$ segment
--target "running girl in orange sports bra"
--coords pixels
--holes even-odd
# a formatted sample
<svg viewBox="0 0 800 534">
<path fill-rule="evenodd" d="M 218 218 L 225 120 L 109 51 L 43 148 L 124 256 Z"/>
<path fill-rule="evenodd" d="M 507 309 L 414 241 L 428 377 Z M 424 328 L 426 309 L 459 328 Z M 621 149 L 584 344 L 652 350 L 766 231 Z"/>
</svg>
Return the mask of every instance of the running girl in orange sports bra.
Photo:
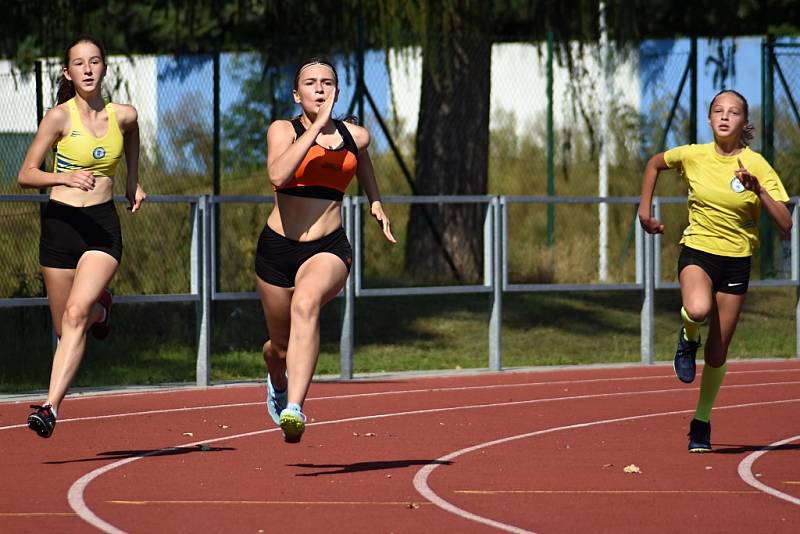
<svg viewBox="0 0 800 534">
<path fill-rule="evenodd" d="M 36 410 L 28 416 L 28 426 L 40 436 L 50 438 L 55 427 L 58 409 L 78 369 L 85 350 L 87 331 L 99 339 L 106 338 L 110 328 L 111 295 L 107 288 L 121 261 L 123 247 L 119 220 L 112 200 L 115 171 L 124 154 L 127 166 L 126 195 L 132 212 L 137 212 L 146 196 L 138 182 L 139 137 L 136 110 L 132 106 L 104 102 L 100 89 L 107 70 L 105 50 L 96 38 L 85 36 L 75 40 L 65 50 L 63 74 L 59 80 L 57 106 L 49 110 L 39 126 L 19 173 L 18 182 L 24 188 L 50 188 L 50 197 L 42 215 L 40 247 L 40 263 L 53 322 L 59 341 L 53 360 L 49 391 L 45 404 L 32 406 Z M 39 169 L 46 152 L 55 146 L 54 172 L 45 172 Z"/>
<path fill-rule="evenodd" d="M 371 214 L 382 228 L 385 238 L 394 244 L 389 221 L 383 209 L 371 161 L 367 150 L 370 140 L 367 129 L 331 118 L 331 112 L 338 94 L 338 77 L 331 63 L 322 59 L 312 59 L 301 64 L 295 76 L 293 96 L 302 109 L 300 116 L 291 121 L 279 120 L 270 125 L 267 136 L 268 150 L 268 174 L 275 196 L 275 205 L 259 238 L 255 263 L 257 287 L 265 316 L 270 339 L 263 345 L 262 353 L 267 366 L 267 409 L 274 422 L 280 426 L 287 442 L 299 442 L 304 431 L 306 418 L 302 409 L 316 366 L 319 350 L 319 318 L 322 307 L 337 295 L 344 285 L 351 266 L 352 250 L 342 226 L 341 203 L 345 191 L 354 176 L 358 178 L 369 201 Z"/>
</svg>

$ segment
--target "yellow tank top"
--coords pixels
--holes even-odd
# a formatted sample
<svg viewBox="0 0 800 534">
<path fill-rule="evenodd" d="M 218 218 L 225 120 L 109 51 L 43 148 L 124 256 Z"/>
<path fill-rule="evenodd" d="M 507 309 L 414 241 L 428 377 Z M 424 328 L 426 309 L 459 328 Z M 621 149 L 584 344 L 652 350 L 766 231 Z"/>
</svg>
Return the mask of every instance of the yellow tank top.
<svg viewBox="0 0 800 534">
<path fill-rule="evenodd" d="M 83 170 L 91 171 L 95 176 L 104 176 L 113 178 L 123 151 L 123 137 L 117 121 L 112 103 L 108 103 L 105 107 L 108 117 L 108 130 L 102 137 L 96 137 L 85 128 L 81 121 L 79 112 L 74 98 L 67 101 L 71 122 L 70 133 L 59 141 L 56 146 L 55 163 L 55 172 L 62 173 Z"/>
</svg>

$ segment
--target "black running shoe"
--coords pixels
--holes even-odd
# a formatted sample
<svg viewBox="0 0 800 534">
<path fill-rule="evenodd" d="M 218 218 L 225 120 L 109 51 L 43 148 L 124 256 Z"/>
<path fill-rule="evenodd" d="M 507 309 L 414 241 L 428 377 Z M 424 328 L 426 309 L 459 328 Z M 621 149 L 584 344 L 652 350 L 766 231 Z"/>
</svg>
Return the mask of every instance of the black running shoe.
<svg viewBox="0 0 800 534">
<path fill-rule="evenodd" d="M 44 438 L 49 438 L 53 433 L 56 423 L 56 417 L 54 416 L 50 406 L 30 405 L 30 407 L 36 410 L 29 415 L 27 422 L 29 428 L 34 431 L 40 436 Z"/>
<path fill-rule="evenodd" d="M 693 419 L 690 424 L 688 451 L 691 453 L 703 453 L 712 451 L 710 436 L 711 430 L 710 422 L 701 421 L 697 419 Z"/>
<path fill-rule="evenodd" d="M 680 327 L 677 347 L 673 364 L 674 371 L 679 380 L 685 383 L 691 383 L 695 379 L 696 371 L 696 364 L 695 360 L 697 351 L 701 343 L 699 339 L 695 342 L 686 339 L 684 335 L 684 328 Z"/>
</svg>

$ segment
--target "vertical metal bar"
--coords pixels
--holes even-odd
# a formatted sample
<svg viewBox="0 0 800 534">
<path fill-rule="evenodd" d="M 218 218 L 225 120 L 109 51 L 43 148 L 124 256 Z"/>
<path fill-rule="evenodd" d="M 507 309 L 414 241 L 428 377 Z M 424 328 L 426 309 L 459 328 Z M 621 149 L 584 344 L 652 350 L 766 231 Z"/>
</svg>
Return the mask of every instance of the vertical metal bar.
<svg viewBox="0 0 800 534">
<path fill-rule="evenodd" d="M 644 243 L 644 288 L 642 302 L 640 328 L 641 334 L 641 363 L 646 364 L 652 364 L 654 360 L 654 334 L 653 330 L 654 318 L 654 292 L 655 288 L 654 279 L 654 236 L 645 233 L 643 237 Z M 639 228 L 637 232 L 644 233 L 643 229 Z"/>
<path fill-rule="evenodd" d="M 763 155 L 771 165 L 774 165 L 774 77 L 772 56 L 774 52 L 774 38 L 769 36 L 762 42 L 762 86 L 762 144 L 761 151 Z"/>
<path fill-rule="evenodd" d="M 662 280 L 661 258 L 662 234 L 654 234 L 653 247 L 653 261 L 654 283 L 656 288 L 660 287 Z M 654 196 L 653 201 L 653 217 L 661 221 L 662 214 L 660 198 Z"/>
<path fill-rule="evenodd" d="M 555 196 L 554 179 L 554 123 L 553 114 L 554 108 L 553 69 L 553 57 L 554 39 L 553 32 L 548 32 L 547 35 L 547 196 Z M 554 211 L 555 205 L 548 203 L 546 207 L 547 213 L 547 242 L 548 246 L 554 245 Z"/>
<path fill-rule="evenodd" d="M 596 86 L 600 89 L 599 130 L 598 192 L 599 197 L 604 198 L 608 196 L 608 181 L 610 142 L 610 114 L 611 94 L 613 90 L 613 81 L 611 77 L 611 59 L 606 21 L 606 4 L 604 0 L 600 0 L 599 7 L 599 42 L 600 52 L 601 82 Z M 598 277 L 601 282 L 608 280 L 608 245 L 609 223 L 608 219 L 609 207 L 606 202 L 599 202 L 598 207 Z"/>
<path fill-rule="evenodd" d="M 364 104 L 366 83 L 365 80 L 365 50 L 364 27 L 364 16 L 361 7 L 361 2 L 359 2 L 359 12 L 357 26 L 357 81 L 356 90 L 357 92 L 358 118 L 360 125 L 365 125 L 365 109 Z M 358 186 L 359 195 L 363 194 L 360 182 Z"/>
<path fill-rule="evenodd" d="M 36 101 L 36 111 L 37 129 L 44 116 L 43 77 L 43 67 L 41 59 L 34 62 Z M 52 318 L 51 314 L 47 314 L 47 321 L 50 326 L 51 336 L 51 351 L 53 355 L 57 348 L 59 339 Z M 44 211 L 47 203 L 39 202 L 40 219 Z M 47 194 L 47 188 L 39 188 L 39 194 Z M 40 170 L 46 171 L 45 161 L 41 161 Z M 45 296 L 47 296 L 47 287 L 43 285 Z"/>
<path fill-rule="evenodd" d="M 493 265 L 493 234 L 494 230 L 493 213 L 493 207 L 490 201 L 486 206 L 485 216 L 483 228 L 483 284 L 487 287 L 491 287 L 494 274 Z"/>
<path fill-rule="evenodd" d="M 792 217 L 793 223 L 791 237 L 791 279 L 800 285 L 800 197 L 795 197 L 792 212 Z"/>
<path fill-rule="evenodd" d="M 213 153 L 212 193 L 215 197 L 221 194 L 221 131 L 220 108 L 221 104 L 220 93 L 220 53 L 217 49 L 213 54 Z M 218 230 L 220 226 L 219 222 L 220 212 L 217 207 L 212 205 L 213 225 L 212 232 L 212 268 L 211 287 L 213 292 L 219 291 L 219 268 L 220 236 Z"/>
<path fill-rule="evenodd" d="M 201 280 L 200 287 L 201 291 L 199 307 L 200 311 L 196 368 L 196 382 L 198 386 L 207 386 L 209 382 L 209 361 L 211 349 L 211 279 L 210 275 L 211 265 L 211 247 L 209 198 L 206 194 L 199 198 L 199 204 L 201 224 L 200 254 L 201 260 Z"/>
<path fill-rule="evenodd" d="M 644 234 L 637 216 L 634 221 L 635 243 L 636 273 L 636 284 L 644 284 L 644 240 L 643 242 Z"/>
<path fill-rule="evenodd" d="M 498 197 L 494 196 L 491 201 L 493 224 L 494 229 L 492 243 L 493 247 L 493 268 L 491 314 L 489 328 L 489 369 L 493 371 L 500 371 L 502 367 L 502 349 L 501 345 L 502 323 L 502 268 L 501 263 L 503 238 L 501 220 L 501 204 Z"/>
<path fill-rule="evenodd" d="M 220 115 L 220 54 L 218 50 L 213 53 L 213 80 L 212 84 L 213 96 L 213 159 L 212 192 L 215 196 L 221 194 L 221 175 L 220 148 L 221 138 Z"/>
<path fill-rule="evenodd" d="M 697 38 L 693 36 L 690 40 L 690 54 L 689 61 L 691 66 L 690 87 L 690 105 L 689 128 L 690 128 L 689 143 L 693 144 L 697 144 Z"/>
<path fill-rule="evenodd" d="M 352 208 L 355 220 L 355 226 L 360 230 L 355 233 L 353 244 L 354 246 L 354 262 L 353 271 L 350 276 L 355 278 L 355 296 L 358 297 L 363 286 L 363 280 L 362 276 L 363 268 L 363 220 L 361 204 L 361 197 L 352 199 Z"/>
<path fill-rule="evenodd" d="M 207 208 L 209 215 L 209 241 L 210 247 L 209 254 L 210 266 L 209 270 L 210 286 L 212 297 L 219 291 L 219 263 L 220 257 L 219 252 L 219 229 L 220 205 L 215 201 L 216 195 L 208 199 Z"/>
<path fill-rule="evenodd" d="M 354 320 L 354 278 L 352 274 L 348 277 L 345 283 L 344 294 L 344 308 L 342 318 L 342 326 L 340 340 L 340 378 L 345 379 L 353 379 L 353 352 Z M 345 224 L 345 230 L 349 240 L 353 243 L 354 235 L 354 230 L 358 232 L 358 228 L 354 223 L 352 198 L 348 196 L 343 200 L 343 216 Z M 352 269 L 360 269 L 356 261 Z"/>
<path fill-rule="evenodd" d="M 505 291 L 508 287 L 508 235 L 508 204 L 507 197 L 501 195 L 500 200 L 501 207 L 500 212 L 501 238 L 502 236 L 501 249 L 501 267 L 502 289 Z"/>
<path fill-rule="evenodd" d="M 198 206 L 199 198 L 198 201 L 190 204 L 191 243 L 190 246 L 190 292 L 194 295 L 200 295 L 201 271 L 202 273 L 201 262 L 201 256 L 202 252 L 201 247 L 201 227 L 200 216 L 201 212 Z"/>
<path fill-rule="evenodd" d="M 800 358 L 800 197 L 795 197 L 792 215 L 793 224 L 791 236 L 791 266 L 792 280 L 797 284 L 796 291 L 796 305 L 795 309 L 796 327 L 796 357 Z"/>
<path fill-rule="evenodd" d="M 44 117 L 43 68 L 42 60 L 37 60 L 34 64 L 36 98 L 37 127 L 40 124 Z M 39 203 L 40 213 L 43 213 L 45 207 L 45 203 Z M 39 192 L 41 194 L 46 194 L 48 189 L 40 187 Z M 40 170 L 46 171 L 45 163 L 43 160 L 40 166 Z"/>
<path fill-rule="evenodd" d="M 762 59 L 763 92 L 762 99 L 762 155 L 773 167 L 775 163 L 774 146 L 774 115 L 775 111 L 774 102 L 774 36 L 767 36 L 763 46 L 764 55 Z M 761 246 L 760 263 L 760 273 L 762 279 L 774 276 L 774 231 L 773 226 L 764 209 L 758 222 Z"/>
</svg>

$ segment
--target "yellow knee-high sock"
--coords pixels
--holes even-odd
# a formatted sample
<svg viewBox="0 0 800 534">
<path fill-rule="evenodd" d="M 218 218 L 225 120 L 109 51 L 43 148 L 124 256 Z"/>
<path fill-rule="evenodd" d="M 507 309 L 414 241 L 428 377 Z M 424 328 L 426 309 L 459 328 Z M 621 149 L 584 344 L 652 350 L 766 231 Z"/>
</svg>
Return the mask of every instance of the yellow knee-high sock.
<svg viewBox="0 0 800 534">
<path fill-rule="evenodd" d="M 689 316 L 684 307 L 681 307 L 681 315 L 683 322 L 686 340 L 698 342 L 700 338 L 700 327 L 705 324 L 705 321 L 701 322 L 698 322 L 694 320 Z"/>
<path fill-rule="evenodd" d="M 727 368 L 726 363 L 719 367 L 713 367 L 707 364 L 703 367 L 699 398 L 694 418 L 705 422 L 709 421 L 711 412 L 715 399 L 723 381 Z"/>
</svg>

